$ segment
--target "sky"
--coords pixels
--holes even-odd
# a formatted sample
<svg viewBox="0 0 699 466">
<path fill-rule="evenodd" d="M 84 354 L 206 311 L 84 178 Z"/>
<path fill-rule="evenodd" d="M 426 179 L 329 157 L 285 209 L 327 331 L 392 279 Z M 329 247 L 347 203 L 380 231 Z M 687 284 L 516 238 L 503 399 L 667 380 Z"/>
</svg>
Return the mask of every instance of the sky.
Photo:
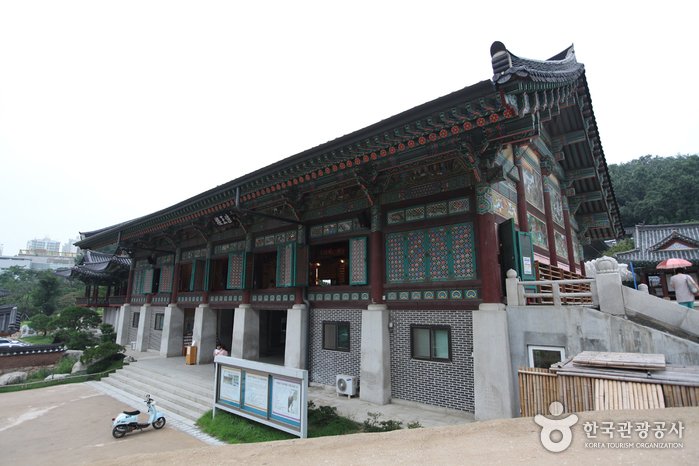
<svg viewBox="0 0 699 466">
<path fill-rule="evenodd" d="M 699 94 L 692 88 L 699 66 L 694 56 L 697 43 L 695 12 L 689 1 L 483 2 L 461 1 L 264 1 L 38 1 L 0 0 L 0 243 L 6 256 L 16 255 L 31 239 L 47 237 L 64 243 L 84 231 L 92 231 L 158 211 L 279 160 L 360 129 L 421 104 L 492 77 L 490 45 L 499 40 L 516 56 L 545 60 L 574 44 L 577 60 L 584 65 L 607 164 L 624 163 L 648 154 L 662 156 L 699 153 Z"/>
</svg>

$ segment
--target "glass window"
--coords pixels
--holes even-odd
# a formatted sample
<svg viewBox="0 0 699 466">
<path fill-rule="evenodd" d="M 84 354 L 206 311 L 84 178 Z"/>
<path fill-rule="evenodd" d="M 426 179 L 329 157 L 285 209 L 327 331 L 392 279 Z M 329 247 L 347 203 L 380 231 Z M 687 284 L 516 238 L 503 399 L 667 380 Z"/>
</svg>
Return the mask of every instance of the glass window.
<svg viewBox="0 0 699 466">
<path fill-rule="evenodd" d="M 141 313 L 137 312 L 133 314 L 132 323 L 132 327 L 137 328 L 138 328 L 139 324 L 140 314 Z"/>
<path fill-rule="evenodd" d="M 342 351 L 349 351 L 350 347 L 350 324 L 347 322 L 323 322 L 323 349 Z"/>
<path fill-rule="evenodd" d="M 561 347 L 535 346 L 529 346 L 529 361 L 530 367 L 549 369 L 553 364 L 563 361 L 565 358 L 565 348 Z"/>
<path fill-rule="evenodd" d="M 162 313 L 159 313 L 155 314 L 155 324 L 154 329 L 157 330 L 161 330 L 163 329 L 164 319 L 164 314 Z"/>
<path fill-rule="evenodd" d="M 446 326 L 411 326 L 411 338 L 412 358 L 417 359 L 447 362 L 451 361 L 451 350 L 450 346 L 451 340 L 450 327 Z"/>
</svg>

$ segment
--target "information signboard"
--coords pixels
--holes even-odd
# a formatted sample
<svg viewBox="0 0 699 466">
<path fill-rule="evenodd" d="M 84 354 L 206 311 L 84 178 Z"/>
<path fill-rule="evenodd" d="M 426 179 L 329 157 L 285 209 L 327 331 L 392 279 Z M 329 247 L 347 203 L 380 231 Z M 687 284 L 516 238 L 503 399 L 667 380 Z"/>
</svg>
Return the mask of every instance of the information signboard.
<svg viewBox="0 0 699 466">
<path fill-rule="evenodd" d="M 215 356 L 216 374 L 213 416 L 220 409 L 265 424 L 306 439 L 307 433 L 308 373 L 304 370 L 295 369 L 225 356 Z"/>
</svg>

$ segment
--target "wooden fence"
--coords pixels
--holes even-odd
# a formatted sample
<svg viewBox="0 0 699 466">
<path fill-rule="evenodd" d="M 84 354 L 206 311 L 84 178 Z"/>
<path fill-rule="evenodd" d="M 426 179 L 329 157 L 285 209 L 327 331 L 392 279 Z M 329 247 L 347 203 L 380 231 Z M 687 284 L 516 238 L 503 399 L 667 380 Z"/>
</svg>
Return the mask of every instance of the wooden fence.
<svg viewBox="0 0 699 466">
<path fill-rule="evenodd" d="M 699 407 L 699 387 L 614 380 L 602 378 L 558 375 L 549 369 L 518 367 L 521 417 L 530 417 L 538 414 L 549 415 L 549 404 L 556 401 L 563 403 L 563 413 L 586 411 L 629 409 L 658 409 L 668 407 Z"/>
</svg>

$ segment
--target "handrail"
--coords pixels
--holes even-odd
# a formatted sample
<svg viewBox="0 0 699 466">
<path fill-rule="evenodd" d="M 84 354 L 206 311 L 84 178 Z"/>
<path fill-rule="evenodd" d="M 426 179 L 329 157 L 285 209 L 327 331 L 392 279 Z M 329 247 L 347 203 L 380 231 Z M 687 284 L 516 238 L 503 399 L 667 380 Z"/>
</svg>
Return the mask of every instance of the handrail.
<svg viewBox="0 0 699 466">
<path fill-rule="evenodd" d="M 545 280 L 527 281 L 520 281 L 515 271 L 511 270 L 507 274 L 507 294 L 508 302 L 514 305 L 523 306 L 527 306 L 527 298 L 547 298 L 551 299 L 554 306 L 561 306 L 563 303 L 563 298 L 573 298 L 588 297 L 592 299 L 592 306 L 599 306 L 599 299 L 597 291 L 596 280 L 588 278 L 584 279 Z M 588 284 L 591 290 L 588 292 L 570 291 L 572 292 L 561 291 L 561 286 L 580 284 L 581 285 Z M 536 286 L 539 288 L 538 292 L 532 293 L 525 293 L 525 287 Z M 541 290 L 542 287 L 552 287 L 550 292 Z"/>
</svg>

